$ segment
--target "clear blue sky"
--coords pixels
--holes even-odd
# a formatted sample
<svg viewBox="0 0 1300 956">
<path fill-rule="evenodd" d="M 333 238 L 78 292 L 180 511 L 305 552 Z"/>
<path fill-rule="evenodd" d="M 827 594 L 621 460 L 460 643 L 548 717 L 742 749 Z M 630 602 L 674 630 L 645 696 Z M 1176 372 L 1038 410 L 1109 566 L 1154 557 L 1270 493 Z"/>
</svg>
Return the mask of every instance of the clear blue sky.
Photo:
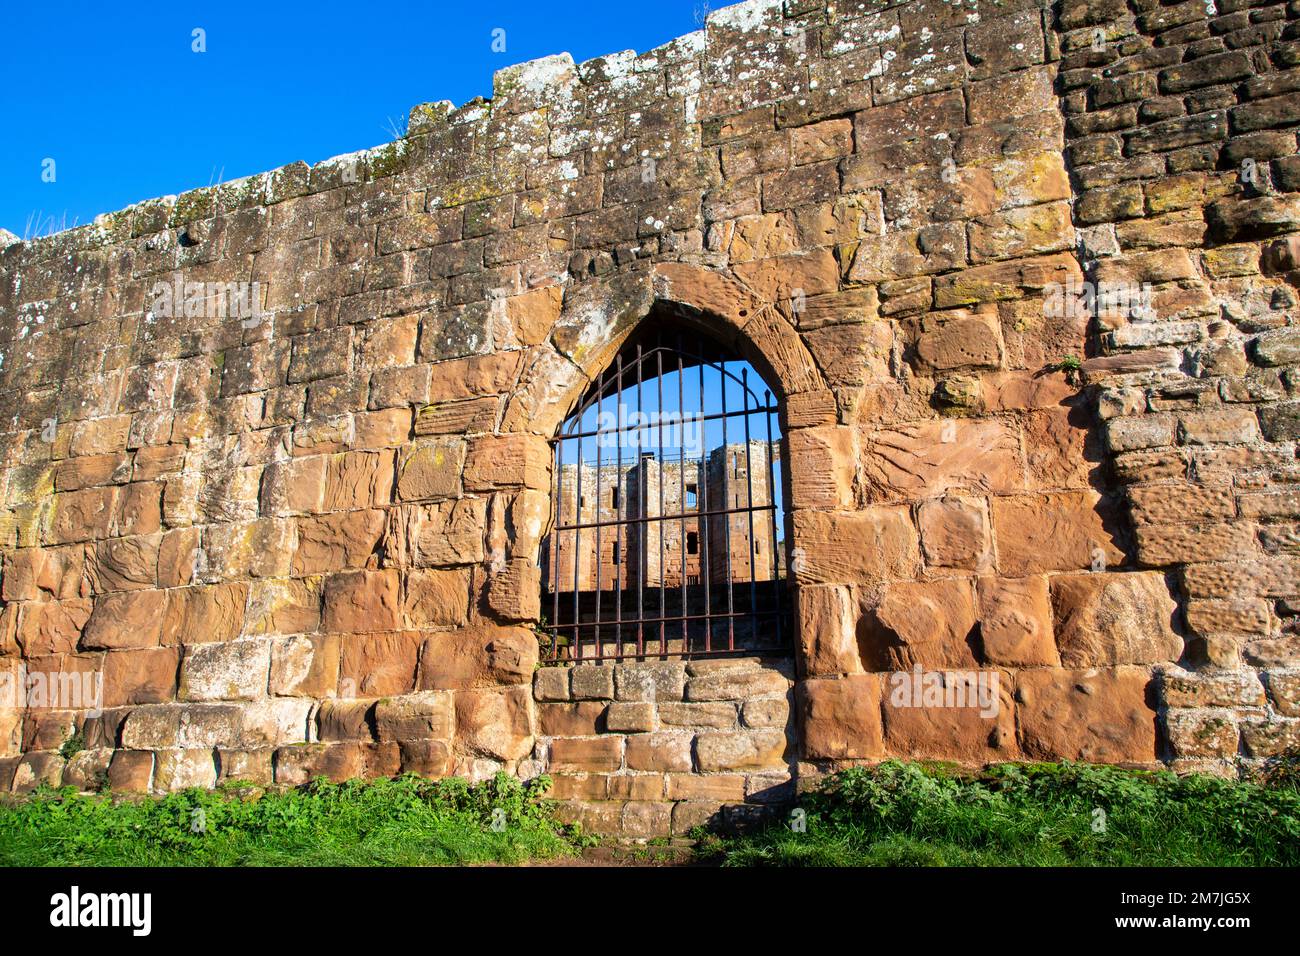
<svg viewBox="0 0 1300 956">
<path fill-rule="evenodd" d="M 493 70 L 548 54 L 570 52 L 576 61 L 631 48 L 642 52 L 697 28 L 697 10 L 727 5 L 723 0 L 652 0 L 614 4 L 606 0 L 497 0 L 475 3 L 315 0 L 309 3 L 247 2 L 31 2 L 2 0 L 0 54 L 6 77 L 0 88 L 0 226 L 24 237 L 31 222 L 81 223 L 134 202 L 268 170 L 298 160 L 313 162 L 391 140 L 388 122 L 402 123 L 413 104 L 444 99 L 460 104 L 478 95 L 490 96 Z M 206 53 L 191 52 L 195 27 L 206 31 Z M 493 29 L 505 30 L 505 53 L 492 51 Z M 41 180 L 45 159 L 54 159 L 55 182 Z"/>
</svg>

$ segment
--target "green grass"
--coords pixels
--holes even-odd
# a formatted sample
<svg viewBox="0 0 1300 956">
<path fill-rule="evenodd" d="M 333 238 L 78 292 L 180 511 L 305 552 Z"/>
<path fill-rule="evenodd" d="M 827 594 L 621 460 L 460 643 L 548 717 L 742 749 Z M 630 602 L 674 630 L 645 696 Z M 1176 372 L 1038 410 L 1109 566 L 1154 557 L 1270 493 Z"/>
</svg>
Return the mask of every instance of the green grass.
<svg viewBox="0 0 1300 956">
<path fill-rule="evenodd" d="M 414 776 L 334 785 L 323 780 L 279 794 L 233 784 L 217 791 L 191 790 L 157 799 L 116 802 L 107 797 L 46 790 L 0 809 L 0 866 L 358 866 L 381 865 L 404 866 L 492 863 L 512 864 L 571 855 L 581 841 L 576 832 L 553 822 L 543 795 L 550 782 L 546 777 L 525 784 L 502 774 L 473 787 L 460 779 L 429 781 Z"/>
<path fill-rule="evenodd" d="M 1283 774 L 1271 785 L 1079 764 L 1003 764 L 973 774 L 944 767 L 891 761 L 870 769 L 857 768 L 837 773 L 801 801 L 807 830 L 794 833 L 787 818 L 751 835 L 705 838 L 701 851 L 726 866 L 1300 866 L 1300 790 Z"/>
<path fill-rule="evenodd" d="M 1263 784 L 1080 764 L 1003 764 L 974 773 L 949 767 L 892 761 L 835 774 L 800 802 L 807 830 L 793 833 L 787 818 L 759 832 L 738 836 L 702 835 L 701 859 L 729 866 L 999 866 L 1010 865 L 1215 866 L 1300 865 L 1300 782 L 1289 763 Z M 123 800 L 49 789 L 0 805 L 0 865 L 229 866 L 407 866 L 488 863 L 514 864 L 571 856 L 591 841 L 552 820 L 545 777 L 526 783 L 502 775 L 473 786 L 460 779 L 430 781 L 415 777 L 336 784 L 320 781 L 284 793 L 231 784 L 215 791 L 191 790 L 157 799 Z"/>
</svg>

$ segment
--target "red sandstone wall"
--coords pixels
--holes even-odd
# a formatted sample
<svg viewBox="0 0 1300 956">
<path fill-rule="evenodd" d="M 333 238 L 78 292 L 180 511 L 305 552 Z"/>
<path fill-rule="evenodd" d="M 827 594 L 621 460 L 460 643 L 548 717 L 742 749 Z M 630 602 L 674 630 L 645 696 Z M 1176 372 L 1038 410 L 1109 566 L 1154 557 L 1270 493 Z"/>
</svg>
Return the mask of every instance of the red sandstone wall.
<svg viewBox="0 0 1300 956">
<path fill-rule="evenodd" d="M 559 56 L 499 72 L 491 102 L 417 107 L 406 139 L 361 154 L 143 203 L 85 227 L 0 251 L 0 451 L 3 463 L 1 665 L 5 674 L 90 675 L 103 707 L 26 697 L 0 709 L 0 785 L 22 791 L 42 782 L 163 790 L 237 777 L 294 784 L 314 774 L 596 772 L 590 787 L 564 783 L 573 797 L 621 801 L 620 820 L 667 820 L 643 803 L 740 801 L 798 773 L 892 755 L 964 760 L 1076 758 L 1228 770 L 1296 743 L 1296 544 L 1297 24 L 1296 3 L 1156 3 L 913 2 L 751 3 L 713 13 L 706 30 L 642 55 L 618 54 L 577 65 Z M 558 735 L 539 723 L 565 698 L 534 696 L 540 541 L 550 514 L 550 437 L 586 385 L 656 302 L 735 344 L 782 394 L 799 636 L 797 702 L 784 749 L 768 741 L 778 714 L 749 725 L 739 684 L 724 746 L 693 724 L 671 731 L 672 766 L 629 761 L 632 737 L 663 731 L 663 703 L 642 700 L 619 745 L 597 744 L 613 695 Z M 896 705 L 893 675 L 916 668 L 998 676 L 995 708 Z M 260 319 L 158 313 L 152 286 L 182 281 L 258 283 Z M 1150 313 L 1097 316 L 1053 305 L 1053 285 L 1087 279 L 1151 284 Z M 557 766 L 559 752 L 599 751 L 598 771 Z M 672 774 L 736 778 L 684 796 Z"/>
</svg>

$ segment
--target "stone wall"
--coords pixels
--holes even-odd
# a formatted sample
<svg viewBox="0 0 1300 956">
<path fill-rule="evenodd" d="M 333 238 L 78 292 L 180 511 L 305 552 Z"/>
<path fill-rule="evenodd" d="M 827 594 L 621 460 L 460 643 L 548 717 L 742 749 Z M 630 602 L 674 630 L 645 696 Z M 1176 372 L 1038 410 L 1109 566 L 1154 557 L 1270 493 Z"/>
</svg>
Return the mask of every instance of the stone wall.
<svg viewBox="0 0 1300 956">
<path fill-rule="evenodd" d="M 819 2 L 756 0 L 710 14 L 706 29 L 644 54 L 618 53 L 578 65 L 560 55 L 498 72 L 491 101 L 417 106 L 403 140 L 345 157 L 142 203 L 82 228 L 0 250 L 1 677 L 30 689 L 0 705 L 0 786 L 24 792 L 40 782 L 162 791 L 236 777 L 290 784 L 318 775 L 557 773 L 582 813 L 642 832 L 666 827 L 688 802 L 742 803 L 789 778 L 892 755 L 966 761 L 1073 758 L 1229 771 L 1295 745 L 1300 715 L 1297 651 L 1297 333 L 1300 89 L 1298 3 L 1157 4 L 1148 0 Z M 650 313 L 675 315 L 741 352 L 780 394 L 798 638 L 794 716 L 778 758 L 773 729 L 783 692 L 768 675 L 719 699 L 737 715 L 726 729 L 666 717 L 717 664 L 659 662 L 673 689 L 653 702 L 618 695 L 621 665 L 561 671 L 536 668 L 540 545 L 550 517 L 550 438 L 593 378 Z M 210 308 L 216 283 L 257 296 L 258 314 Z M 1116 282 L 1124 308 L 1079 306 L 1079 289 Z M 612 678 L 611 696 L 574 689 Z"/>
<path fill-rule="evenodd" d="M 696 826 L 740 827 L 760 819 L 793 798 L 797 747 L 791 703 L 794 672 L 790 661 L 744 658 L 719 660 L 626 662 L 605 666 L 588 664 L 539 668 L 534 683 L 538 722 L 536 756 L 554 780 L 553 796 L 563 801 L 566 818 L 598 832 L 618 832 L 634 837 L 687 833 Z"/>
<path fill-rule="evenodd" d="M 1097 324 L 1099 355 L 1084 367 L 1095 388 L 1116 490 L 1123 495 L 1135 531 L 1131 555 L 1136 566 L 1171 571 L 1189 640 L 1186 664 L 1194 672 L 1170 671 L 1162 686 L 1170 758 L 1178 768 L 1215 769 L 1239 754 L 1256 761 L 1300 745 L 1296 604 L 1300 581 L 1296 441 L 1299 437 L 1297 291 L 1300 286 L 1300 170 L 1295 127 L 1300 123 L 1300 6 L 1226 0 L 1212 17 L 1198 4 L 1090 2 L 1063 9 L 1059 74 L 1083 261 L 1095 282 L 1149 282 L 1154 290 L 1149 317 L 1105 316 Z"/>
</svg>

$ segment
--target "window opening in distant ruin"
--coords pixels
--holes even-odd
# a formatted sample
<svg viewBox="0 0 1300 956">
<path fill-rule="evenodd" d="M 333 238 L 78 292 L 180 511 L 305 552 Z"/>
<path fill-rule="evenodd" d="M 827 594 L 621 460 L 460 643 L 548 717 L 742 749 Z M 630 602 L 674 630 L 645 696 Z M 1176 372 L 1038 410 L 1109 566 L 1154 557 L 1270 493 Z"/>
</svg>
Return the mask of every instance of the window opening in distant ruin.
<svg viewBox="0 0 1300 956">
<path fill-rule="evenodd" d="M 734 352 L 705 337 L 667 322 L 651 321 L 624 346 L 591 387 L 555 437 L 552 524 L 542 548 L 543 608 L 550 660 L 586 660 L 788 652 L 791 645 L 778 404 L 758 373 Z"/>
</svg>

